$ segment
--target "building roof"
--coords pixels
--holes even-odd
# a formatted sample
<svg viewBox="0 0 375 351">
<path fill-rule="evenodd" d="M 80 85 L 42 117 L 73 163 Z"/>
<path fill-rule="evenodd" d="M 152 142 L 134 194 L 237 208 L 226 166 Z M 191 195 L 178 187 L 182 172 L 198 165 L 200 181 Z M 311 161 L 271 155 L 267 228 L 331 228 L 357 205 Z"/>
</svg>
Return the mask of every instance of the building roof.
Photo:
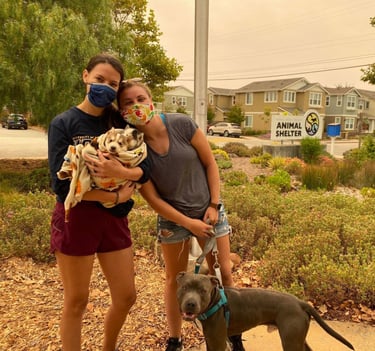
<svg viewBox="0 0 375 351">
<path fill-rule="evenodd" d="M 208 90 L 212 92 L 215 95 L 233 96 L 235 95 L 235 91 L 237 91 L 233 89 L 217 88 L 213 87 L 209 87 Z"/>
<path fill-rule="evenodd" d="M 354 87 L 338 87 L 334 88 L 324 87 L 329 94 L 332 95 L 345 95 L 350 93 L 355 92 L 358 94 L 359 94 L 357 89 Z"/>
<path fill-rule="evenodd" d="M 276 80 L 262 81 L 259 81 L 253 82 L 249 84 L 244 86 L 241 88 L 236 90 L 236 92 L 240 93 L 241 92 L 254 92 L 275 91 L 279 91 L 285 89 L 289 86 L 298 82 L 302 80 L 305 80 L 305 78 L 301 77 L 297 78 L 283 79 Z M 305 83 L 309 84 L 308 82 Z"/>
<path fill-rule="evenodd" d="M 363 97 L 367 97 L 367 98 L 375 100 L 375 91 L 366 90 L 362 89 L 357 89 L 357 90 L 360 94 Z"/>
</svg>

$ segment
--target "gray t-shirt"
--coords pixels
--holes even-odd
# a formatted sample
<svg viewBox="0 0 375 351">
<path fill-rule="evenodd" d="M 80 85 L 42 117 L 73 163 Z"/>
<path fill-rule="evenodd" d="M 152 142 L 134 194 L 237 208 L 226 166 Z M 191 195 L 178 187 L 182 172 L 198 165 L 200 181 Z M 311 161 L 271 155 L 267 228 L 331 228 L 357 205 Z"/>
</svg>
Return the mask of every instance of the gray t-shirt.
<svg viewBox="0 0 375 351">
<path fill-rule="evenodd" d="M 165 154 L 161 155 L 153 151 L 151 147 L 148 147 L 148 157 L 152 164 L 151 171 L 151 178 L 158 192 L 163 199 L 178 210 L 191 218 L 202 218 L 210 201 L 210 196 L 206 173 L 206 171 L 198 156 L 197 152 L 191 144 L 191 140 L 195 133 L 198 126 L 189 116 L 183 114 L 173 113 L 164 114 L 163 119 L 167 129 L 169 137 L 169 151 Z"/>
</svg>

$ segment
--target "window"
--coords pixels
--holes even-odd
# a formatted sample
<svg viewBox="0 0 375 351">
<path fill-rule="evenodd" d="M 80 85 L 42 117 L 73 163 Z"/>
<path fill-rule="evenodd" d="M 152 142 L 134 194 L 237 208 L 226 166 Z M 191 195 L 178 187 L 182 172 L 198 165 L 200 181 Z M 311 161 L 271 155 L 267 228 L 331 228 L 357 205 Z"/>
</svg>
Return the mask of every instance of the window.
<svg viewBox="0 0 375 351">
<path fill-rule="evenodd" d="M 342 106 L 342 98 L 344 97 L 340 96 L 337 96 L 336 105 L 337 106 Z"/>
<path fill-rule="evenodd" d="M 265 92 L 264 95 L 264 102 L 277 102 L 277 91 L 268 91 L 270 92 Z"/>
<path fill-rule="evenodd" d="M 347 97 L 347 109 L 350 110 L 351 110 L 355 109 L 356 105 L 356 96 L 350 95 L 348 96 Z"/>
<path fill-rule="evenodd" d="M 253 103 L 253 93 L 246 93 L 245 102 L 246 105 L 252 105 Z"/>
<path fill-rule="evenodd" d="M 369 101 L 365 101 L 365 108 L 366 110 L 369 109 L 370 102 Z"/>
<path fill-rule="evenodd" d="M 236 103 L 236 97 L 234 96 L 232 96 L 232 105 L 234 106 Z"/>
<path fill-rule="evenodd" d="M 326 96 L 325 101 L 325 106 L 330 106 L 330 96 Z"/>
<path fill-rule="evenodd" d="M 245 114 L 244 127 L 247 128 L 252 128 L 253 126 L 253 115 L 251 115 Z"/>
<path fill-rule="evenodd" d="M 309 105 L 312 106 L 321 106 L 322 102 L 322 93 L 310 92 L 309 97 Z"/>
<path fill-rule="evenodd" d="M 335 124 L 341 124 L 341 117 L 335 117 Z"/>
<path fill-rule="evenodd" d="M 284 91 L 284 94 L 283 101 L 289 103 L 295 103 L 296 101 L 296 92 L 294 91 Z"/>
<path fill-rule="evenodd" d="M 177 102 L 178 105 L 181 106 L 187 106 L 187 98 L 185 97 L 178 97 Z"/>
<path fill-rule="evenodd" d="M 186 97 L 182 97 L 172 96 L 172 105 L 185 106 L 187 105 L 187 99 Z"/>
<path fill-rule="evenodd" d="M 213 94 L 209 94 L 209 104 L 212 105 L 214 104 L 214 98 Z"/>
<path fill-rule="evenodd" d="M 346 118 L 344 124 L 345 130 L 354 130 L 354 126 L 355 120 L 354 118 Z"/>
</svg>

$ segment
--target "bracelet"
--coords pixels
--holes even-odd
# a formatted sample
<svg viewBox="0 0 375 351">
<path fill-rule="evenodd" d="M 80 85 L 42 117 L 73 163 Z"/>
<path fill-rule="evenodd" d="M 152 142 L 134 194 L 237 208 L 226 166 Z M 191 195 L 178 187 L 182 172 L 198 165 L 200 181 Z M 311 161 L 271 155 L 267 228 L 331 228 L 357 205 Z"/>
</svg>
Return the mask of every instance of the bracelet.
<svg viewBox="0 0 375 351">
<path fill-rule="evenodd" d="M 114 194 L 116 194 L 115 205 L 118 205 L 119 201 L 119 191 L 115 191 L 117 192 Z"/>
</svg>

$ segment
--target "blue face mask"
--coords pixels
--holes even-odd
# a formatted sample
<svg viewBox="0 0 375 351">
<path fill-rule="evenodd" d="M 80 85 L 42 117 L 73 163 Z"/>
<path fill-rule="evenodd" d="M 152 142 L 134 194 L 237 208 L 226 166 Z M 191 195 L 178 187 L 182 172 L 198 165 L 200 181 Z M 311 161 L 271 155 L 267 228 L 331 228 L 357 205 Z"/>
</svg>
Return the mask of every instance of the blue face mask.
<svg viewBox="0 0 375 351">
<path fill-rule="evenodd" d="M 107 84 L 93 83 L 89 83 L 90 87 L 90 89 L 87 95 L 89 100 L 91 104 L 97 107 L 104 107 L 108 106 L 114 101 L 116 97 L 117 91 L 108 85 Z"/>
</svg>

